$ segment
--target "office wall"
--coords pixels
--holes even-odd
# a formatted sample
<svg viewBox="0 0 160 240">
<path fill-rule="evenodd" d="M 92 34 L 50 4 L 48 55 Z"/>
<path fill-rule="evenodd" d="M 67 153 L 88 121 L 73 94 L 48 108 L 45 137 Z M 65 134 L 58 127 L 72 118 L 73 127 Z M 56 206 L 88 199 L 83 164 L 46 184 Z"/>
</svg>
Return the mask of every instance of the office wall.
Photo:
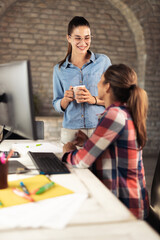
<svg viewBox="0 0 160 240">
<path fill-rule="evenodd" d="M 160 83 L 159 79 L 160 75 L 160 30 L 159 26 L 160 20 L 160 0 L 70 0 L 7 0 L 0 0 L 0 63 L 16 60 L 30 59 L 31 65 L 33 84 L 33 88 L 37 110 L 37 115 L 50 116 L 54 116 L 55 114 L 52 104 L 52 78 L 53 66 L 64 57 L 67 47 L 66 35 L 67 25 L 71 18 L 76 15 L 81 15 L 85 17 L 89 20 L 91 26 L 93 38 L 91 47 L 91 51 L 107 54 L 113 63 L 118 63 L 122 62 L 127 64 L 134 68 L 137 72 L 139 80 L 139 85 L 145 88 L 149 96 L 149 112 L 147 124 L 148 132 L 148 143 L 146 147 L 147 151 L 153 153 L 159 148 L 160 130 L 160 97 L 159 93 L 160 89 Z"/>
</svg>

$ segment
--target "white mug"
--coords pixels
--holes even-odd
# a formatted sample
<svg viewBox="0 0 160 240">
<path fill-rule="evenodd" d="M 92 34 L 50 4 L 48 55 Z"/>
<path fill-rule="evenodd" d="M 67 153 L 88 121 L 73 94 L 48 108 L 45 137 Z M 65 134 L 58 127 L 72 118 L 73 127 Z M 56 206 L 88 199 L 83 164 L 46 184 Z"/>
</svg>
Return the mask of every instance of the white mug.
<svg viewBox="0 0 160 240">
<path fill-rule="evenodd" d="M 85 88 L 85 85 L 77 85 L 79 86 L 74 86 L 73 88 L 74 96 L 74 98 L 77 91 L 79 88 L 80 87 Z M 78 104 L 80 102 L 76 100 Z"/>
</svg>

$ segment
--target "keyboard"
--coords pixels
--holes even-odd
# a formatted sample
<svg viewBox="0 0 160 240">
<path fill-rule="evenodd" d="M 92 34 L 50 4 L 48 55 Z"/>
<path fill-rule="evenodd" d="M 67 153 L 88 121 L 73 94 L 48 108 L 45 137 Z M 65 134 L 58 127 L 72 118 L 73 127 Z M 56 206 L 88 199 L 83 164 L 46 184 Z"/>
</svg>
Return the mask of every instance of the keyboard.
<svg viewBox="0 0 160 240">
<path fill-rule="evenodd" d="M 40 174 L 49 174 L 47 175 L 54 174 L 61 174 L 70 173 L 70 172 L 64 163 L 60 161 L 56 155 L 54 153 L 50 152 L 31 152 L 29 151 L 28 153 L 30 157 Z"/>
<path fill-rule="evenodd" d="M 10 158 L 20 158 L 20 156 L 19 152 L 16 151 L 15 150 Z M 9 151 L 4 151 L 5 157 L 7 157 L 9 153 Z"/>
</svg>

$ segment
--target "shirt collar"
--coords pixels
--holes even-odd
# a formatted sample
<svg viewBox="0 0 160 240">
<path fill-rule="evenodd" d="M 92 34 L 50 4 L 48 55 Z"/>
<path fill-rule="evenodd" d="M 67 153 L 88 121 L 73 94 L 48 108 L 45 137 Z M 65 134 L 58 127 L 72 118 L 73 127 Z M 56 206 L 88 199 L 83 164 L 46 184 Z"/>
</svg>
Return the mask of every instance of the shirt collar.
<svg viewBox="0 0 160 240">
<path fill-rule="evenodd" d="M 112 107 L 113 107 L 125 106 L 125 104 L 117 101 L 117 102 L 112 103 L 111 105 L 106 108 L 106 111 L 110 109 Z"/>
<path fill-rule="evenodd" d="M 97 114 L 99 120 L 100 119 L 101 119 L 106 112 L 112 107 L 117 107 L 121 106 L 125 107 L 127 105 L 124 103 L 119 102 L 115 102 L 113 103 L 104 110 L 105 111 L 99 114 Z"/>
<path fill-rule="evenodd" d="M 96 58 L 95 60 L 95 55 L 91 50 L 90 52 L 91 54 L 90 61 L 95 62 Z"/>
<path fill-rule="evenodd" d="M 70 55 L 68 55 L 64 64 L 65 69 L 66 68 L 70 65 L 73 64 L 69 61 Z M 91 61 L 94 62 L 95 62 L 95 55 L 92 51 L 88 50 L 91 54 L 90 61 L 91 63 Z"/>
<path fill-rule="evenodd" d="M 64 64 L 64 67 L 67 68 L 69 64 L 70 66 L 71 63 L 69 61 L 69 59 L 70 55 L 68 55 Z"/>
</svg>

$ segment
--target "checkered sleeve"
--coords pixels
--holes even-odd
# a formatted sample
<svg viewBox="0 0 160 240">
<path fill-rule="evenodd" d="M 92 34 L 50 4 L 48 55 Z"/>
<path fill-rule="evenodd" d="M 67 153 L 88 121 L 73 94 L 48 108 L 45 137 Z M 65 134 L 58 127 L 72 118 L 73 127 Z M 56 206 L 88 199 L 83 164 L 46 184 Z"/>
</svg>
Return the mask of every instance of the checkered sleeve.
<svg viewBox="0 0 160 240">
<path fill-rule="evenodd" d="M 100 156 L 107 147 L 117 139 L 123 130 L 125 125 L 125 117 L 118 108 L 110 108 L 109 110 L 105 112 L 104 116 L 101 119 L 96 129 L 92 135 L 87 141 L 82 149 L 73 151 L 69 153 L 66 160 L 69 164 L 76 165 L 76 167 L 81 168 L 86 168 L 90 167 L 95 160 Z"/>
</svg>

